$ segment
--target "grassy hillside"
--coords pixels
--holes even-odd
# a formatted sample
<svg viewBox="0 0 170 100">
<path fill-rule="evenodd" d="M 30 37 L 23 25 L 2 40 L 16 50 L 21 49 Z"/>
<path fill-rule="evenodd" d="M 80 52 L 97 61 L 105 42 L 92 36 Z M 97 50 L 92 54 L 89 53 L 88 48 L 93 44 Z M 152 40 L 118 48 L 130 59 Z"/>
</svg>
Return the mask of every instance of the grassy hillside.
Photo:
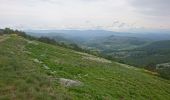
<svg viewBox="0 0 170 100">
<path fill-rule="evenodd" d="M 90 55 L 78 52 L 68 49 L 39 42 L 27 40 L 23 38 L 16 35 L 5 35 L 0 37 L 0 99 L 11 100 L 23 100 L 27 99 L 32 100 L 92 100 L 133 100 L 131 99 L 140 100 L 170 100 L 170 81 L 158 77 L 153 73 L 140 69 L 110 61 Z M 64 78 L 74 80 L 78 80 L 84 84 L 80 86 L 66 87 L 58 82 L 60 78 Z"/>
</svg>

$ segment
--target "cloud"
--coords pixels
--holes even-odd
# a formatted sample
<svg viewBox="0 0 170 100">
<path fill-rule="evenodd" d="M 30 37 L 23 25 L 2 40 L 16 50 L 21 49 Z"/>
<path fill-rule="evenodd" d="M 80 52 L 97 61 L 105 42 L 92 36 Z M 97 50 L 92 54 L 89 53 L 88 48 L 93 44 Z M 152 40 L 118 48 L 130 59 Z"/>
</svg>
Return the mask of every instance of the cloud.
<svg viewBox="0 0 170 100">
<path fill-rule="evenodd" d="M 5 27 L 12 26 L 21 26 L 24 28 L 38 27 L 45 28 L 65 28 L 72 27 L 76 28 L 79 27 L 88 28 L 101 27 L 108 28 L 106 27 L 113 28 L 129 28 L 133 27 L 134 23 L 137 26 L 154 27 L 165 26 L 169 28 L 170 24 L 170 17 L 164 18 L 164 16 L 169 16 L 170 14 L 169 10 L 170 0 L 0 0 L 0 27 L 3 26 L 7 26 Z M 154 18 L 152 17 L 150 16 L 154 16 Z M 161 15 L 162 19 L 160 17 Z"/>
<path fill-rule="evenodd" d="M 112 22 L 114 23 L 109 27 L 118 28 L 135 28 L 133 25 L 123 22 L 116 20 Z"/>
<path fill-rule="evenodd" d="M 136 8 L 136 10 L 142 13 L 152 15 L 159 16 L 163 16 L 170 15 L 170 10 L 169 12 L 170 8 L 170 0 L 129 0 L 129 4 Z"/>
</svg>

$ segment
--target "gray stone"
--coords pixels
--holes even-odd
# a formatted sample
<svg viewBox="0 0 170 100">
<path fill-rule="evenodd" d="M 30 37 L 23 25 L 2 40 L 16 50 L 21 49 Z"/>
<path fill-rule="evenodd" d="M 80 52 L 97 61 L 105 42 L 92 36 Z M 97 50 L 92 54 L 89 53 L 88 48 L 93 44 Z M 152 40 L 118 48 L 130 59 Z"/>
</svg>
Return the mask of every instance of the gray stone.
<svg viewBox="0 0 170 100">
<path fill-rule="evenodd" d="M 63 78 L 59 78 L 59 83 L 64 86 L 67 87 L 81 86 L 83 85 L 83 83 L 79 81 L 75 80 L 67 79 Z"/>
<path fill-rule="evenodd" d="M 47 70 L 51 69 L 46 65 L 44 63 L 43 67 Z"/>
<path fill-rule="evenodd" d="M 32 60 L 36 63 L 41 63 L 39 64 L 44 63 L 42 62 L 37 59 L 34 59 Z"/>
</svg>

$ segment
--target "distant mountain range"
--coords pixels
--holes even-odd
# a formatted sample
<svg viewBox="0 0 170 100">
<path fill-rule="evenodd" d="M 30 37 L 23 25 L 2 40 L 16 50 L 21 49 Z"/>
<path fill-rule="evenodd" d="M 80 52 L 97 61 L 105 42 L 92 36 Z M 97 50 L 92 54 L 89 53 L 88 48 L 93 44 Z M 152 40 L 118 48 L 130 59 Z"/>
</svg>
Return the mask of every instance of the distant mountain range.
<svg viewBox="0 0 170 100">
<path fill-rule="evenodd" d="M 113 35 L 118 36 L 122 36 L 135 37 L 139 38 L 148 39 L 156 41 L 163 40 L 170 40 L 170 33 L 166 32 L 165 33 L 161 32 L 149 33 L 151 32 L 142 33 L 138 33 L 122 32 L 116 32 L 104 30 L 24 30 L 29 34 L 40 36 L 44 35 L 53 36 L 58 36 L 58 35 L 72 39 L 75 39 L 80 38 L 84 40 L 98 37 L 105 37 Z"/>
</svg>

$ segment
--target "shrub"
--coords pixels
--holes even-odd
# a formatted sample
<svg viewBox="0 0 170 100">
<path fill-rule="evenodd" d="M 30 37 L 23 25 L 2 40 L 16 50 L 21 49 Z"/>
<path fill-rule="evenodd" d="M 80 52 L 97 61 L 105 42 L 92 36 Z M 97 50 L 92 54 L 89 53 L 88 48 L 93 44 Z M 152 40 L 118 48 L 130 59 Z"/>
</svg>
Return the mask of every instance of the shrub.
<svg viewBox="0 0 170 100">
<path fill-rule="evenodd" d="M 158 64 L 156 68 L 157 72 L 159 73 L 161 77 L 168 79 L 170 79 L 170 62 L 169 64 L 167 63 L 163 64 Z"/>
</svg>

